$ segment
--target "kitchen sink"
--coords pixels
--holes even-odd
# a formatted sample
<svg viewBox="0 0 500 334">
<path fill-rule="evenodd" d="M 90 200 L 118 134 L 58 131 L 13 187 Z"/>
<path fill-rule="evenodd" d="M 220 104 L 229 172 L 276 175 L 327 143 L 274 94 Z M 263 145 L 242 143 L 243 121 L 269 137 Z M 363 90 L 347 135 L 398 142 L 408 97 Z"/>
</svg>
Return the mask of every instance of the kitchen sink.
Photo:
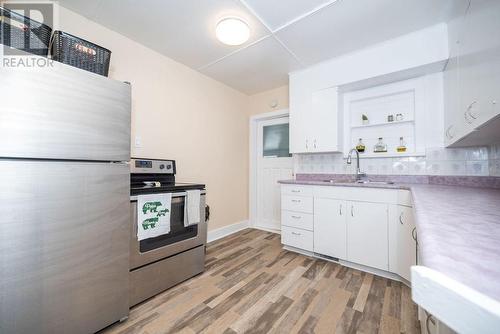
<svg viewBox="0 0 500 334">
<path fill-rule="evenodd" d="M 323 182 L 325 182 L 335 184 L 371 184 L 378 185 L 376 184 L 383 185 L 390 185 L 395 183 L 391 181 L 382 181 L 362 180 L 336 180 L 332 179 L 330 180 L 323 180 Z"/>
</svg>

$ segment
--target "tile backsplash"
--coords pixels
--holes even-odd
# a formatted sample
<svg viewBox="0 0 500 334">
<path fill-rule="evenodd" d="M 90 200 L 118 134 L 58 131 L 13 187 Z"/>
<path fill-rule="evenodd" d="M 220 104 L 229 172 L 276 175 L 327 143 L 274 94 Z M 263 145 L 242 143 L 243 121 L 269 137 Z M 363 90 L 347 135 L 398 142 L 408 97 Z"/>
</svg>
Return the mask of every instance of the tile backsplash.
<svg viewBox="0 0 500 334">
<path fill-rule="evenodd" d="M 391 175 L 452 175 L 483 176 L 500 176 L 500 144 L 487 147 L 457 148 L 450 149 L 442 148 L 430 148 L 426 150 L 426 156 L 417 157 L 385 158 L 361 158 L 361 170 L 368 174 Z M 348 165 L 342 153 L 327 153 L 323 154 L 300 154 L 294 155 L 295 173 L 330 174 L 351 174 L 355 173 L 356 164 L 354 159 L 352 164 Z"/>
<path fill-rule="evenodd" d="M 488 151 L 489 161 L 489 172 L 490 176 L 500 176 L 500 142 L 499 144 L 493 145 L 489 147 L 489 153 Z"/>
</svg>

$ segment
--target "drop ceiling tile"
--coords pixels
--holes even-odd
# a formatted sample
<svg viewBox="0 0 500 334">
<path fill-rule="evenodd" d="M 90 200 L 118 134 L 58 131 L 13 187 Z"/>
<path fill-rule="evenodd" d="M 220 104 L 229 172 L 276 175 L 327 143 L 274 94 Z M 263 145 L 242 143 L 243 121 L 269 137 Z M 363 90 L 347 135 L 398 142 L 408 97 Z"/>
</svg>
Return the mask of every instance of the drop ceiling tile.
<svg viewBox="0 0 500 334">
<path fill-rule="evenodd" d="M 146 1 L 132 0 L 88 0 L 84 1 L 68 0 L 62 0 L 61 5 L 65 6 L 66 2 L 71 3 L 73 9 L 81 3 L 82 8 L 88 6 L 88 2 L 99 3 L 98 11 L 91 19 L 140 43 L 192 68 L 198 68 L 206 65 L 264 37 L 270 33 L 262 23 L 244 6 L 237 0 L 212 0 L 208 1 L 192 0 L 150 0 Z M 227 16 L 238 16 L 248 23 L 251 30 L 251 36 L 248 42 L 241 46 L 227 46 L 218 41 L 215 37 L 215 28 L 218 21 Z"/>
<path fill-rule="evenodd" d="M 274 37 L 269 37 L 220 61 L 201 70 L 201 72 L 236 89 L 248 94 L 253 94 L 280 86 L 288 83 L 288 73 L 300 68 L 300 64 L 288 53 Z"/>
<path fill-rule="evenodd" d="M 331 2 L 333 0 L 288 0 L 284 1 L 268 0 L 241 0 L 253 9 L 256 14 L 273 30 L 274 30 L 303 15 L 310 12 L 319 7 Z"/>
<path fill-rule="evenodd" d="M 91 0 L 87 1 L 75 0 L 59 0 L 59 4 L 66 8 L 78 13 L 88 18 L 93 17 L 97 14 L 101 0 Z"/>
<path fill-rule="evenodd" d="M 445 21 L 453 0 L 376 0 L 340 0 L 319 11 L 277 32 L 276 36 L 306 65 L 310 65 L 390 39 Z"/>
</svg>

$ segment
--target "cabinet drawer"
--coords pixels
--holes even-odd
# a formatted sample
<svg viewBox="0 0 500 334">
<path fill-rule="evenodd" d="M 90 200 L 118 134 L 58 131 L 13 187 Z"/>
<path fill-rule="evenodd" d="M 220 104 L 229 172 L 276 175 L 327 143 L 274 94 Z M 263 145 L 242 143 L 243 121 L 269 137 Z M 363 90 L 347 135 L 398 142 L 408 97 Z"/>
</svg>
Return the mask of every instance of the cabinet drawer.
<svg viewBox="0 0 500 334">
<path fill-rule="evenodd" d="M 281 191 L 282 195 L 304 196 L 311 196 L 313 195 L 313 191 L 311 186 L 291 185 L 282 185 Z"/>
<path fill-rule="evenodd" d="M 289 246 L 309 251 L 313 251 L 313 233 L 309 231 L 304 230 L 286 226 L 282 226 L 281 235 L 281 239 L 283 244 Z"/>
<path fill-rule="evenodd" d="M 288 211 L 283 210 L 281 216 L 282 221 L 282 225 L 290 227 L 298 228 L 310 231 L 313 231 L 313 215 L 311 214 Z"/>
<path fill-rule="evenodd" d="M 313 197 L 292 196 L 288 195 L 282 195 L 282 209 L 285 210 L 298 212 L 309 213 L 313 213 Z"/>
</svg>

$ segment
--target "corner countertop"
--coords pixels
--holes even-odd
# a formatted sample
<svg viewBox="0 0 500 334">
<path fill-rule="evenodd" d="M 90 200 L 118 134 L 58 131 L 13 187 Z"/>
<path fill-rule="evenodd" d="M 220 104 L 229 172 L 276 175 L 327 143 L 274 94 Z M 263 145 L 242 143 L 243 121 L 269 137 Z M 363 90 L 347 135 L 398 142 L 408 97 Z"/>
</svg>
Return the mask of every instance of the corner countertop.
<svg viewBox="0 0 500 334">
<path fill-rule="evenodd" d="M 305 180 L 286 180 L 279 183 L 286 184 L 361 187 L 393 189 L 405 189 L 411 191 L 412 195 L 415 214 L 421 264 L 442 273 L 455 280 L 462 283 L 500 302 L 500 189 L 428 184 L 397 183 L 393 184 L 357 184 L 341 182 L 337 183 Z"/>
</svg>

